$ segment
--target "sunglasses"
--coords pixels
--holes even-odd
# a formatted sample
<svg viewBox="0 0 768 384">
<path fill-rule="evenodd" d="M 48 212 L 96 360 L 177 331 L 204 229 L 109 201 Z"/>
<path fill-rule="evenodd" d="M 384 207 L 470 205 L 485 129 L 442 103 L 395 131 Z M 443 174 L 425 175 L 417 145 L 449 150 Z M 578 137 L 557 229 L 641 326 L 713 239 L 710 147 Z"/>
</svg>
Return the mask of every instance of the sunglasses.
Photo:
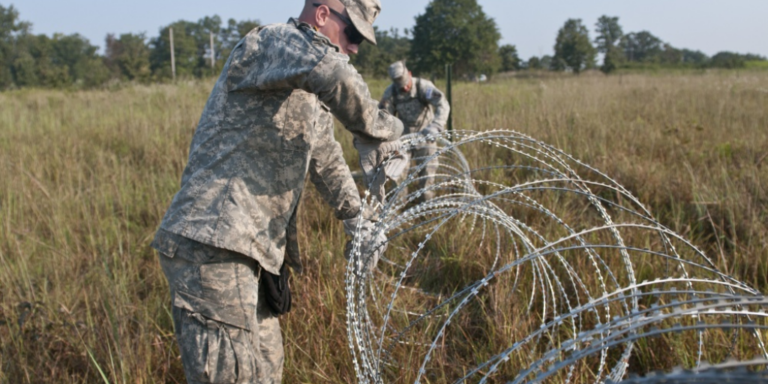
<svg viewBox="0 0 768 384">
<path fill-rule="evenodd" d="M 343 32 L 347 37 L 348 41 L 352 44 L 358 45 L 362 44 L 365 38 L 358 30 L 354 25 L 351 19 L 345 16 L 341 13 L 337 11 L 332 8 L 328 7 L 331 12 L 335 15 L 343 22 L 347 25 Z M 318 7 L 325 4 L 317 3 L 313 3 L 313 7 Z"/>
</svg>

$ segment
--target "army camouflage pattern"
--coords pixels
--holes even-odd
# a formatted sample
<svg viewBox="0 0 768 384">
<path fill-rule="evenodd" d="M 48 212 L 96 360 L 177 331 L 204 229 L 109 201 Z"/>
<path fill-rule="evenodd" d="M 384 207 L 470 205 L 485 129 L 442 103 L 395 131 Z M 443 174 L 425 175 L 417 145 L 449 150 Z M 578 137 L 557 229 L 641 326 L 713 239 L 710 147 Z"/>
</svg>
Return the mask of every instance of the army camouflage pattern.
<svg viewBox="0 0 768 384">
<path fill-rule="evenodd" d="M 295 233 L 287 233 L 289 228 L 295 231 L 295 212 L 308 174 L 322 196 L 331 206 L 339 220 L 354 217 L 360 210 L 359 195 L 339 145 L 333 137 L 333 115 L 359 140 L 375 143 L 397 139 L 402 133 L 402 123 L 386 111 L 379 110 L 362 78 L 331 41 L 308 25 L 292 19 L 286 24 L 274 24 L 255 29 L 236 45 L 209 97 L 191 144 L 188 164 L 182 176 L 181 188 L 174 198 L 162 222 L 154 243 L 159 252 L 170 253 L 177 246 L 170 235 L 177 235 L 206 244 L 240 253 L 252 258 L 272 274 L 278 274 L 284 259 L 295 270 L 302 270 Z"/>
<path fill-rule="evenodd" d="M 386 89 L 380 102 L 379 107 L 398 117 L 404 123 L 405 133 L 417 133 L 431 124 L 437 124 L 442 130 L 446 125 L 450 111 L 450 107 L 444 94 L 430 81 L 412 76 L 413 84 L 409 92 L 399 90 L 395 91 L 396 84 L 392 84 Z M 417 174 L 419 178 L 416 183 L 417 189 L 424 189 L 434 184 L 434 177 L 439 167 L 439 162 L 437 158 L 427 161 L 425 160 L 437 152 L 437 147 L 433 144 L 427 144 L 411 150 L 411 158 L 420 166 L 424 166 Z M 434 197 L 434 191 L 428 191 L 419 197 L 417 201 L 425 201 Z M 407 195 L 407 189 L 402 192 Z"/>
<path fill-rule="evenodd" d="M 429 144 L 418 147 L 411 150 L 411 158 L 416 162 L 417 166 L 424 166 L 417 173 L 416 188 L 419 190 L 423 190 L 435 184 L 435 176 L 439 167 L 439 161 L 436 157 L 430 160 L 426 160 L 437 152 L 437 146 L 433 144 Z M 430 200 L 435 197 L 435 191 L 429 190 L 424 192 L 415 199 L 417 203 Z M 408 195 L 407 186 L 402 192 L 403 195 Z"/>
<path fill-rule="evenodd" d="M 373 24 L 378 16 L 381 12 L 381 4 L 379 0 L 340 0 L 345 7 L 356 29 L 364 36 L 366 40 L 375 45 L 377 44 Z"/>
<path fill-rule="evenodd" d="M 395 90 L 396 84 L 390 85 L 385 91 L 380 102 L 379 107 L 398 117 L 403 122 L 405 134 L 415 133 L 429 125 L 434 123 L 444 128 L 449 117 L 450 107 L 444 94 L 429 80 L 413 77 L 413 84 L 408 93 L 401 90 Z"/>
<path fill-rule="evenodd" d="M 264 299 L 264 294 L 260 287 L 260 268 L 255 260 L 234 252 L 216 248 L 190 240 L 180 239 L 175 254 L 161 254 L 160 263 L 170 285 L 172 298 L 172 313 L 187 383 L 281 383 L 284 354 L 278 317 L 270 310 Z"/>
</svg>

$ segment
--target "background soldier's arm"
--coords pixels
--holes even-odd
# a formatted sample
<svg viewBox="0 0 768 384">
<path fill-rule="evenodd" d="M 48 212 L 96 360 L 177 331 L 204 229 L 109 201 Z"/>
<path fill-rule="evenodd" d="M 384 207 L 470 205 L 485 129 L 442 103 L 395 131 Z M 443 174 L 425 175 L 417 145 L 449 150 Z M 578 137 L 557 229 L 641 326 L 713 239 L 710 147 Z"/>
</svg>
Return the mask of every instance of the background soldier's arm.
<svg viewBox="0 0 768 384">
<path fill-rule="evenodd" d="M 431 124 L 439 124 L 444 129 L 445 129 L 450 113 L 450 106 L 445 95 L 430 82 L 425 80 L 422 89 L 422 95 L 423 99 L 434 107 L 434 118 Z"/>
</svg>

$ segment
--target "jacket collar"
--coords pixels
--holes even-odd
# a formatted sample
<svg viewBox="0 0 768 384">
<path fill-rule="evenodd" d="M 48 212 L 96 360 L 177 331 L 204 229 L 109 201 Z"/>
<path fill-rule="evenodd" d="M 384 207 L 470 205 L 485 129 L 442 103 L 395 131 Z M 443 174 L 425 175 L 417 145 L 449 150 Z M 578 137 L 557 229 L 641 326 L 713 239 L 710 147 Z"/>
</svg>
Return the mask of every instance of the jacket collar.
<svg viewBox="0 0 768 384">
<path fill-rule="evenodd" d="M 313 41 L 319 43 L 327 45 L 331 47 L 337 51 L 335 52 L 340 52 L 340 47 L 332 43 L 330 39 L 319 31 L 313 26 L 305 22 L 301 22 L 295 18 L 291 18 L 288 20 L 288 24 L 292 25 L 301 30 L 305 33 L 312 37 Z"/>
</svg>

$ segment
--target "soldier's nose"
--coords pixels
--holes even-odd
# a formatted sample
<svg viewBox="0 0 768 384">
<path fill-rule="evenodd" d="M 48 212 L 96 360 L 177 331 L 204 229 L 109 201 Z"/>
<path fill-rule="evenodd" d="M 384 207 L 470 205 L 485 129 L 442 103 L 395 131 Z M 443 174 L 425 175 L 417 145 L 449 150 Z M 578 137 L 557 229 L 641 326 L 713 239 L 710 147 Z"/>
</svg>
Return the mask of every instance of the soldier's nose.
<svg viewBox="0 0 768 384">
<path fill-rule="evenodd" d="M 348 44 L 347 46 L 347 50 L 348 52 L 353 54 L 357 54 L 359 49 L 359 45 L 357 44 Z"/>
</svg>

